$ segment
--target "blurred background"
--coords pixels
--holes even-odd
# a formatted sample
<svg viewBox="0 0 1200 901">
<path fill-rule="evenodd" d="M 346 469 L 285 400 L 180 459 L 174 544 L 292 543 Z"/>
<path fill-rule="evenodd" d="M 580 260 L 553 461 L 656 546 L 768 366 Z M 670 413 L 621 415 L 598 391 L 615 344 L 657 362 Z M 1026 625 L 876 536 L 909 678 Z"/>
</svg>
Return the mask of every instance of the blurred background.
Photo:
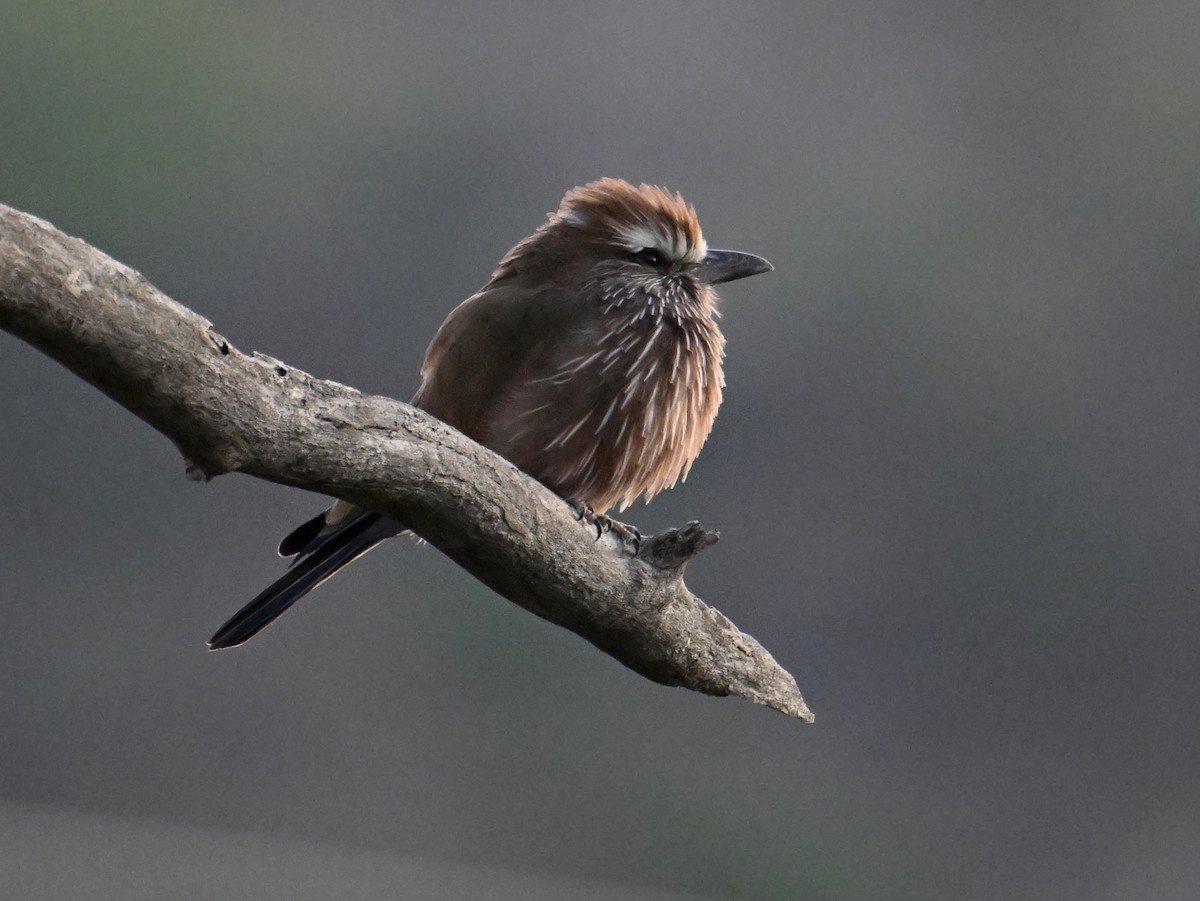
<svg viewBox="0 0 1200 901">
<path fill-rule="evenodd" d="M 211 320 L 233 343 L 370 392 L 410 397 L 425 345 L 444 316 L 574 186 L 605 174 L 670 186 L 695 203 L 710 243 L 764 254 L 777 271 L 724 289 L 728 392 L 716 429 L 686 484 L 625 516 L 646 532 L 697 518 L 724 538 L 689 568 L 689 586 L 759 639 L 795 674 L 818 718 L 812 727 L 748 704 L 659 687 L 493 595 L 430 548 L 397 541 L 339 576 L 248 647 L 214 655 L 203 644 L 219 623 L 283 570 L 274 545 L 324 499 L 234 475 L 193 485 L 168 441 L 24 344 L 0 333 L 0 629 L 0 869 L 15 898 L 1191 899 L 1200 896 L 1199 578 L 1200 506 L 1200 6 L 1190 2 L 986 3 L 388 3 L 9 0 L 0 10 L 0 198 L 95 244 Z"/>
</svg>

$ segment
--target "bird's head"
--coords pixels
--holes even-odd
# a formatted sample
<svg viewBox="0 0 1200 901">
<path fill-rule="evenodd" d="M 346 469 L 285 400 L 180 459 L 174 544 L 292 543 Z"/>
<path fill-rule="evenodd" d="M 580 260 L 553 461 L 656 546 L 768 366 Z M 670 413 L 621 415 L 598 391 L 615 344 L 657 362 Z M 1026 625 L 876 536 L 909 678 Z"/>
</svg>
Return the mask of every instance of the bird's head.
<svg viewBox="0 0 1200 901">
<path fill-rule="evenodd" d="M 709 286 L 772 270 L 772 265 L 761 257 L 743 252 L 708 249 L 694 209 L 681 196 L 652 185 L 635 186 L 620 179 L 604 178 L 570 190 L 547 222 L 508 253 L 492 278 L 523 277 L 531 283 L 547 284 L 600 297 L 606 303 L 620 305 L 646 297 L 670 304 L 684 297 L 710 303 L 713 295 Z"/>
</svg>

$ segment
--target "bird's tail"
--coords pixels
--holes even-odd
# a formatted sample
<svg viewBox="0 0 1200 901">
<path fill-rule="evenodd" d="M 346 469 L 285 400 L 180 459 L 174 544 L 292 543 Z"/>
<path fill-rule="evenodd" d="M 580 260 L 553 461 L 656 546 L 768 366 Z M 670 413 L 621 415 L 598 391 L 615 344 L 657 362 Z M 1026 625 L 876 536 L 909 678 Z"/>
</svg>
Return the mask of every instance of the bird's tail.
<svg viewBox="0 0 1200 901">
<path fill-rule="evenodd" d="M 398 525 L 374 513 L 364 511 L 323 536 L 304 535 L 304 548 L 291 551 L 300 555 L 287 573 L 266 588 L 221 627 L 209 641 L 209 648 L 214 650 L 233 647 L 244 643 L 280 616 L 293 604 L 343 567 L 382 541 L 400 532 Z M 306 529 L 307 523 L 292 535 Z"/>
</svg>

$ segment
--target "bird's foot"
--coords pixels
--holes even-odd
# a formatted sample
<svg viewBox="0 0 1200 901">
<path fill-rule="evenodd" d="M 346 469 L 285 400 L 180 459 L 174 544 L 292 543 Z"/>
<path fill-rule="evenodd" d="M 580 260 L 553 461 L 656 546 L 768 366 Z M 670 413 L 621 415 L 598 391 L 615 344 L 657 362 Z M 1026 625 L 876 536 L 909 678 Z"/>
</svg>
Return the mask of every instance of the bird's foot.
<svg viewBox="0 0 1200 901">
<path fill-rule="evenodd" d="M 602 515 L 596 519 L 602 520 L 602 530 L 612 533 L 620 540 L 624 549 L 632 556 L 637 556 L 640 552 L 642 541 L 642 536 L 640 532 L 635 526 L 618 521 Z"/>
<path fill-rule="evenodd" d="M 596 529 L 596 538 L 598 541 L 603 533 L 603 529 L 600 519 L 605 518 L 596 516 L 591 505 L 584 502 L 579 502 L 571 500 L 566 500 L 575 515 L 576 520 L 584 523 Z"/>
<path fill-rule="evenodd" d="M 582 502 L 568 501 L 578 520 L 596 529 L 596 540 L 600 539 L 604 533 L 611 533 L 616 536 L 624 548 L 628 549 L 632 556 L 637 556 L 641 548 L 642 536 L 639 530 L 634 526 L 620 522 L 604 514 L 596 514 L 590 505 Z"/>
</svg>

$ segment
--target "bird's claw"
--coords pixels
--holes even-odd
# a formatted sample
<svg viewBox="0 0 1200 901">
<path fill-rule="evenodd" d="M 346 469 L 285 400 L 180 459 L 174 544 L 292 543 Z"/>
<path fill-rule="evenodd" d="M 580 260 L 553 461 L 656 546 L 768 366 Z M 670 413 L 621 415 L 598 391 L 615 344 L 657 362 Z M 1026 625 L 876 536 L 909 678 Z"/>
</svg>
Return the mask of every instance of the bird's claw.
<svg viewBox="0 0 1200 901">
<path fill-rule="evenodd" d="M 594 511 L 591 505 L 584 502 L 580 502 L 568 500 L 568 503 L 575 515 L 577 521 L 584 522 L 596 528 L 596 540 L 599 540 L 603 532 L 601 520 L 608 517 L 597 516 Z"/>
<path fill-rule="evenodd" d="M 642 536 L 639 530 L 634 526 L 611 519 L 607 517 L 603 517 L 607 525 L 606 531 L 611 532 L 618 537 L 624 547 L 629 548 L 632 556 L 637 556 L 641 548 Z"/>
<path fill-rule="evenodd" d="M 605 533 L 613 533 L 621 542 L 623 546 L 632 547 L 632 555 L 636 556 L 639 552 L 641 547 L 642 535 L 636 527 L 615 520 L 605 514 L 596 514 L 590 504 L 580 502 L 568 501 L 578 521 L 584 522 L 596 530 L 595 540 L 599 540 Z"/>
</svg>

